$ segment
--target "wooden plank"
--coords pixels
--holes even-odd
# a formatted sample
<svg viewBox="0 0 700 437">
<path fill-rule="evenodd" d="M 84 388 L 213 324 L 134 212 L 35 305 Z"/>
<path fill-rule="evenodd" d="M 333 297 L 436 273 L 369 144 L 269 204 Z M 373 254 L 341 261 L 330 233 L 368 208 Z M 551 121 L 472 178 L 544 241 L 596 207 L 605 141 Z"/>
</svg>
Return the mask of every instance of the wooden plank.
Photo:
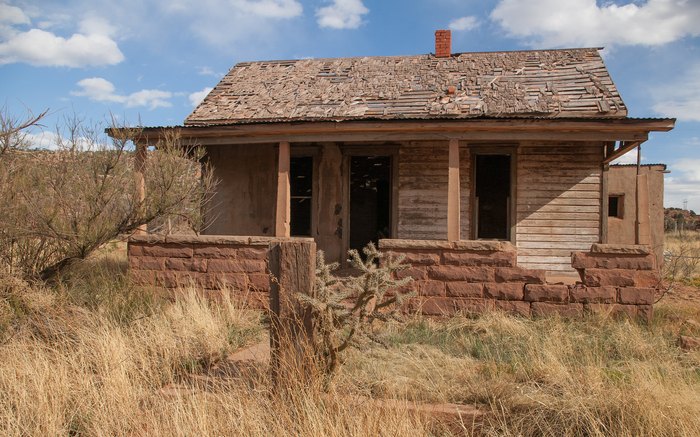
<svg viewBox="0 0 700 437">
<path fill-rule="evenodd" d="M 591 244 L 598 242 L 598 236 L 594 234 L 588 235 L 572 235 L 568 234 L 564 235 L 542 234 L 518 234 L 518 244 L 525 242 L 544 242 L 548 243 L 553 242 L 578 242 Z"/>
<path fill-rule="evenodd" d="M 571 256 L 524 256 L 518 255 L 518 264 L 527 263 L 545 263 L 569 265 L 570 267 L 571 261 Z"/>
<path fill-rule="evenodd" d="M 593 199 L 600 199 L 599 195 L 599 191 L 566 191 L 565 189 L 546 191 L 542 190 L 538 191 L 530 191 L 523 189 L 523 191 L 518 191 L 518 199 L 541 199 L 564 198 Z"/>
<path fill-rule="evenodd" d="M 578 205 L 555 205 L 550 203 L 550 204 L 539 205 L 523 204 L 518 205 L 517 213 L 549 212 L 572 213 L 599 213 L 600 207 L 597 205 L 582 206 Z"/>
<path fill-rule="evenodd" d="M 290 146 L 289 142 L 280 142 L 279 146 L 278 163 L 276 207 L 275 236 L 288 238 L 290 235 L 290 200 L 291 202 L 289 173 L 290 167 Z"/>
<path fill-rule="evenodd" d="M 592 220 L 598 221 L 601 218 L 598 212 L 593 213 L 573 212 L 545 212 L 538 211 L 534 212 L 520 212 L 516 215 L 519 222 L 530 219 L 531 220 L 565 220 L 569 221 Z"/>
<path fill-rule="evenodd" d="M 526 233 L 531 233 L 541 235 L 592 235 L 599 236 L 599 230 L 597 226 L 583 227 L 585 226 L 571 227 L 562 227 L 540 226 L 531 226 L 518 224 L 518 235 Z"/>
<path fill-rule="evenodd" d="M 460 175 L 459 148 L 459 141 L 452 138 L 449 142 L 449 176 L 447 189 L 448 193 L 447 218 L 447 237 L 448 241 L 456 241 L 460 240 Z"/>
<path fill-rule="evenodd" d="M 569 227 L 574 228 L 582 227 L 598 229 L 599 224 L 598 220 L 570 220 L 566 219 L 558 220 L 547 220 L 525 219 L 518 222 L 518 226 L 535 227 L 542 227 L 565 228 Z"/>
</svg>

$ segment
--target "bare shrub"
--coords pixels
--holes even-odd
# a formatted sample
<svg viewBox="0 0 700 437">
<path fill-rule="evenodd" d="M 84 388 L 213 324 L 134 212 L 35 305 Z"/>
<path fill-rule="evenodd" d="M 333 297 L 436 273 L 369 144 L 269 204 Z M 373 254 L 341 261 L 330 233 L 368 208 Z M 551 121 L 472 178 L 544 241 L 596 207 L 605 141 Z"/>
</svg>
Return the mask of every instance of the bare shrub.
<svg viewBox="0 0 700 437">
<path fill-rule="evenodd" d="M 0 180 L 3 189 L 0 193 L 0 269 L 29 280 L 48 280 L 76 259 L 83 259 L 100 246 L 122 234 L 128 234 L 154 219 L 171 216 L 183 217 L 195 230 L 202 225 L 202 207 L 212 190 L 214 183 L 208 168 L 200 163 L 204 153 L 200 148 L 183 145 L 177 132 L 167 132 L 149 153 L 143 170 L 145 182 L 145 199 L 140 202 L 135 181 L 135 163 L 132 138 L 139 138 L 139 129 L 111 129 L 113 138 L 106 138 L 100 126 L 90 126 L 76 118 L 66 120 L 56 131 L 56 142 L 54 151 L 36 151 L 28 148 L 24 129 L 38 123 L 39 118 L 29 117 L 25 120 L 14 118 L 5 111 L 0 113 Z"/>
</svg>

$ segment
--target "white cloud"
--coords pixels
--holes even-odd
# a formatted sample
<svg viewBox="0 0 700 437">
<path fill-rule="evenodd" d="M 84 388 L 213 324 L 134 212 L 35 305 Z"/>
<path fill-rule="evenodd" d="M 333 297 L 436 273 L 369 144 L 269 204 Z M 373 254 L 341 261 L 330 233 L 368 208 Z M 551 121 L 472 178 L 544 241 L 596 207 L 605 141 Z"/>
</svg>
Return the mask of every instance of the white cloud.
<svg viewBox="0 0 700 437">
<path fill-rule="evenodd" d="M 14 26 L 30 24 L 29 18 L 20 8 L 1 3 L 0 8 L 0 22 L 9 23 L 10 26 L 3 24 L 0 30 L 0 64 L 27 63 L 36 66 L 50 66 L 75 67 L 113 65 L 122 61 L 124 56 L 111 36 L 115 29 L 104 19 L 97 17 L 88 17 L 79 22 L 79 32 L 65 38 L 43 29 L 33 28 L 21 31 Z"/>
<path fill-rule="evenodd" d="M 4 23 L 13 24 L 29 24 L 30 22 L 29 17 L 18 7 L 9 5 L 4 3 L 0 3 L 0 22 Z"/>
<path fill-rule="evenodd" d="M 683 201 L 687 200 L 689 209 L 700 211 L 700 159 L 686 158 L 682 160 L 669 165 L 670 175 L 666 177 L 665 184 L 665 198 L 664 203 L 666 206 L 683 207 Z"/>
<path fill-rule="evenodd" d="M 595 0 L 501 0 L 491 14 L 491 19 L 497 22 L 510 36 L 527 39 L 527 44 L 534 46 L 598 46 L 633 45 L 656 46 L 672 42 L 687 36 L 700 36 L 700 28 L 697 24 L 700 20 L 700 3 L 696 0 L 649 0 L 642 4 L 628 0 L 624 5 L 618 5 L 611 2 L 603 2 L 599 5 Z"/>
<path fill-rule="evenodd" d="M 200 67 L 196 70 L 199 75 L 206 76 L 211 76 L 219 78 L 224 75 L 221 73 L 215 72 L 215 71 L 208 67 L 204 66 L 205 67 Z"/>
<path fill-rule="evenodd" d="M 136 107 L 141 106 L 153 109 L 160 107 L 168 107 L 172 106 L 169 100 L 174 95 L 171 92 L 153 89 L 146 89 L 125 95 L 116 93 L 116 89 L 112 83 L 103 78 L 96 77 L 81 80 L 76 84 L 82 89 L 71 92 L 72 95 L 86 97 L 91 100 L 101 102 L 110 102 L 123 104 L 127 107 Z"/>
<path fill-rule="evenodd" d="M 361 0 L 333 0 L 332 4 L 316 10 L 317 21 L 320 27 L 326 27 L 336 29 L 354 29 L 359 27 L 362 23 L 362 17 L 369 12 Z"/>
<path fill-rule="evenodd" d="M 474 29 L 478 27 L 479 25 L 478 19 L 474 16 L 463 16 L 465 17 L 458 18 L 451 21 L 448 26 L 451 30 L 458 31 L 469 31 Z"/>
<path fill-rule="evenodd" d="M 674 117 L 684 121 L 700 121 L 700 62 L 686 70 L 683 76 L 670 81 L 673 85 L 665 85 L 654 90 L 653 94 L 656 102 L 653 106 L 653 110 L 659 114 L 666 117 Z M 678 86 L 678 84 L 683 84 L 683 86 Z"/>
<path fill-rule="evenodd" d="M 190 102 L 192 106 L 196 106 L 200 104 L 207 95 L 211 92 L 213 88 L 209 87 L 206 87 L 200 91 L 195 92 L 191 93 L 188 97 Z"/>
<path fill-rule="evenodd" d="M 231 2 L 238 7 L 241 11 L 262 17 L 275 18 L 283 18 L 283 19 L 296 17 L 301 15 L 303 11 L 302 5 L 297 0 L 236 0 Z"/>
</svg>

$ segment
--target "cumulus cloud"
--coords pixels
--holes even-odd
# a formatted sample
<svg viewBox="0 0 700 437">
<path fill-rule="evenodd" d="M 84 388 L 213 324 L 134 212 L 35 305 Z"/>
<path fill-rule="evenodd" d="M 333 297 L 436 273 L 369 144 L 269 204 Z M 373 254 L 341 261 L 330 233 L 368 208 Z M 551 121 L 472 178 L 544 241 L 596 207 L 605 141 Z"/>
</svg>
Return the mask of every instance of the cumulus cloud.
<svg viewBox="0 0 700 437">
<path fill-rule="evenodd" d="M 119 103 L 129 107 L 147 107 L 151 110 L 160 107 L 168 107 L 172 106 L 169 100 L 174 95 L 171 92 L 153 89 L 145 89 L 129 94 L 118 94 L 114 85 L 109 81 L 103 78 L 97 77 L 82 79 L 77 84 L 81 89 L 71 92 L 72 95 L 86 97 L 92 101 Z"/>
<path fill-rule="evenodd" d="M 512 37 L 525 38 L 531 46 L 598 46 L 633 45 L 656 46 L 672 42 L 687 36 L 700 36 L 700 27 L 696 26 L 700 19 L 700 2 L 693 0 L 649 0 L 641 4 L 629 0 L 624 4 L 620 5 L 610 2 L 596 2 L 596 0 L 500 0 L 491 14 L 491 19 L 496 22 Z"/>
<path fill-rule="evenodd" d="M 301 4 L 295 0 L 236 0 L 232 3 L 239 7 L 241 11 L 262 17 L 275 18 L 281 18 L 283 19 L 296 17 L 302 14 L 303 8 Z"/>
<path fill-rule="evenodd" d="M 359 27 L 362 23 L 362 17 L 369 13 L 369 9 L 363 4 L 362 0 L 334 0 L 331 5 L 320 8 L 316 10 L 317 21 L 320 27 L 324 27 L 336 29 L 354 29 Z"/>
<path fill-rule="evenodd" d="M 686 158 L 681 161 L 673 163 L 669 166 L 671 173 L 665 180 L 665 199 L 664 204 L 667 206 L 681 207 L 686 199 L 689 208 L 700 212 L 700 159 Z"/>
<path fill-rule="evenodd" d="M 192 106 L 196 106 L 200 104 L 204 99 L 212 90 L 213 88 L 209 87 L 205 87 L 205 88 L 199 91 L 191 93 L 188 97 L 190 102 Z"/>
<path fill-rule="evenodd" d="M 0 3 L 0 23 L 17 24 L 29 24 L 30 20 L 28 16 L 18 7 L 9 5 L 4 3 Z"/>
<path fill-rule="evenodd" d="M 113 65 L 123 61 L 124 56 L 111 36 L 115 29 L 105 20 L 98 17 L 88 17 L 79 22 L 79 31 L 66 38 L 40 28 L 31 28 L 27 30 L 21 30 L 17 26 L 30 25 L 30 19 L 20 8 L 2 3 L 0 9 L 0 64 L 25 63 L 36 66 L 80 67 L 93 66 Z"/>
<path fill-rule="evenodd" d="M 661 115 L 667 117 L 674 117 L 684 121 L 700 121 L 700 62 L 689 68 L 682 76 L 671 81 L 674 85 L 662 86 L 653 91 L 655 102 L 652 108 L 656 112 Z M 680 82 L 683 86 L 677 86 Z"/>
<path fill-rule="evenodd" d="M 474 16 L 465 16 L 453 20 L 449 23 L 448 27 L 452 30 L 457 31 L 469 31 L 474 29 L 478 27 L 479 25 L 478 19 Z"/>
</svg>

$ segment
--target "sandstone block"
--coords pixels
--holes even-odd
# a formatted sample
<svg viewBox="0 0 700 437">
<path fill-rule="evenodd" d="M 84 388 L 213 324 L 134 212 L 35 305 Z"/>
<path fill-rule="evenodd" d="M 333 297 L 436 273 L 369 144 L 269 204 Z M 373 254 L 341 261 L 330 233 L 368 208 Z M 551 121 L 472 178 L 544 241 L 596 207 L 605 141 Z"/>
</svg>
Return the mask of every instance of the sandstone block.
<svg viewBox="0 0 700 437">
<path fill-rule="evenodd" d="M 656 269 L 656 260 L 654 255 L 620 254 L 602 254 L 594 253 L 574 252 L 572 255 L 572 267 L 576 269 L 588 269 L 592 268 L 611 269 L 651 270 Z"/>
<path fill-rule="evenodd" d="M 524 283 L 484 283 L 484 296 L 487 298 L 491 298 L 501 300 L 523 300 L 524 294 Z"/>
<path fill-rule="evenodd" d="M 481 252 L 500 252 L 504 251 L 515 252 L 516 250 L 512 243 L 505 241 L 474 240 L 473 240 L 462 240 L 453 242 L 452 247 L 456 250 L 461 250 Z"/>
<path fill-rule="evenodd" d="M 392 250 L 401 251 L 411 249 L 426 249 L 430 250 L 437 249 L 449 249 L 453 247 L 451 242 L 444 240 L 423 240 L 401 239 L 379 239 L 379 249 L 384 250 Z"/>
<path fill-rule="evenodd" d="M 619 303 L 623 304 L 642 305 L 653 305 L 655 298 L 655 288 L 623 287 L 619 289 Z"/>
<path fill-rule="evenodd" d="M 618 254 L 628 254 L 647 255 L 653 253 L 651 247 L 644 245 L 618 244 L 611 244 L 593 243 L 589 252 L 595 253 Z"/>
<path fill-rule="evenodd" d="M 442 297 L 425 297 L 420 303 L 420 310 L 424 315 L 435 316 L 448 316 L 454 314 L 455 310 L 455 305 L 453 299 Z"/>
<path fill-rule="evenodd" d="M 138 256 L 129 256 L 129 268 L 136 270 L 163 270 L 165 266 L 165 258 L 158 257 Z"/>
<path fill-rule="evenodd" d="M 167 258 L 165 262 L 165 267 L 167 270 L 182 271 L 203 272 L 207 271 L 207 259 L 189 258 Z"/>
<path fill-rule="evenodd" d="M 606 304 L 601 304 L 592 303 L 588 304 L 585 304 L 585 311 L 592 313 L 615 317 L 619 318 L 623 317 L 631 319 L 635 319 L 638 315 L 639 307 L 635 305 Z"/>
<path fill-rule="evenodd" d="M 531 305 L 531 313 L 533 317 L 543 317 L 552 316 L 557 314 L 563 317 L 581 317 L 583 313 L 584 304 L 577 303 L 561 304 L 541 302 L 533 302 Z"/>
<path fill-rule="evenodd" d="M 167 288 L 178 288 L 198 285 L 197 284 L 198 275 L 196 273 L 172 271 L 166 271 L 156 273 L 156 278 L 157 284 Z"/>
<path fill-rule="evenodd" d="M 514 251 L 488 252 L 454 251 L 445 251 L 443 254 L 444 264 L 466 266 L 489 266 L 512 267 L 516 265 L 517 261 L 517 253 Z"/>
<path fill-rule="evenodd" d="M 136 244 L 130 244 L 129 251 L 130 255 L 155 257 L 174 258 L 187 258 L 193 256 L 193 249 L 192 245 L 185 245 L 166 243 L 140 243 Z"/>
<path fill-rule="evenodd" d="M 589 287 L 581 285 L 578 285 L 570 289 L 570 298 L 571 302 L 584 303 L 602 303 L 611 304 L 616 302 L 617 298 L 617 291 L 616 287 L 609 286 L 599 287 Z"/>
<path fill-rule="evenodd" d="M 496 282 L 522 282 L 530 284 L 544 284 L 546 281 L 545 274 L 547 273 L 543 270 L 526 269 L 518 267 L 501 267 L 495 269 L 495 278 Z"/>
<path fill-rule="evenodd" d="M 557 285 L 543 284 L 526 284 L 524 291 L 524 300 L 531 302 L 535 301 L 556 302 L 564 303 L 569 301 L 569 286 L 556 284 Z"/>
<path fill-rule="evenodd" d="M 475 298 L 470 299 L 466 298 L 455 298 L 454 301 L 455 311 L 465 314 L 481 314 L 494 309 L 494 300 Z"/>
<path fill-rule="evenodd" d="M 250 288 L 254 291 L 258 291 L 269 292 L 270 290 L 270 277 L 268 274 L 258 273 L 252 273 L 248 275 L 249 284 Z"/>
<path fill-rule="evenodd" d="M 215 283 L 215 286 L 211 288 L 225 288 L 234 290 L 243 291 L 248 290 L 249 286 L 248 278 L 246 274 L 242 273 L 219 273 L 215 275 L 210 275 L 211 280 Z"/>
<path fill-rule="evenodd" d="M 269 249 L 265 247 L 241 247 L 237 249 L 237 258 L 241 259 L 256 260 L 267 260 L 268 256 Z"/>
<path fill-rule="evenodd" d="M 504 312 L 525 317 L 530 317 L 530 302 L 518 301 L 513 301 L 495 300 L 495 308 Z"/>
<path fill-rule="evenodd" d="M 134 285 L 143 286 L 154 285 L 156 284 L 155 275 L 155 271 L 143 270 L 130 270 L 128 274 L 130 280 Z"/>
<path fill-rule="evenodd" d="M 583 271 L 583 281 L 584 285 L 593 287 L 608 286 L 621 287 L 634 286 L 635 275 L 634 271 L 618 269 L 587 269 Z"/>
<path fill-rule="evenodd" d="M 420 265 L 436 265 L 440 263 L 440 255 L 438 250 L 428 251 L 413 251 L 407 250 L 405 251 L 389 252 L 387 253 L 396 258 L 400 256 L 404 256 L 404 262 L 413 266 Z"/>
<path fill-rule="evenodd" d="M 420 296 L 445 296 L 445 284 L 443 281 L 431 280 L 422 280 L 417 282 L 418 288 Z"/>
<path fill-rule="evenodd" d="M 448 297 L 473 298 L 483 298 L 483 283 L 473 283 L 461 281 L 456 282 L 449 282 L 446 284 L 447 288 L 446 293 Z"/>
<path fill-rule="evenodd" d="M 428 276 L 432 279 L 447 281 L 485 282 L 494 282 L 494 269 L 489 267 L 474 267 L 452 266 L 430 266 L 428 272 Z"/>
<path fill-rule="evenodd" d="M 201 258 L 236 258 L 238 250 L 236 246 L 229 245 L 213 244 L 199 245 L 194 245 L 193 250 L 193 256 Z"/>
<path fill-rule="evenodd" d="M 259 273 L 264 273 L 266 270 L 266 262 L 262 260 L 232 259 L 209 259 L 207 265 L 207 272 L 236 272 Z"/>
<path fill-rule="evenodd" d="M 427 270 L 424 268 L 416 267 L 412 267 L 396 272 L 396 277 L 399 279 L 403 279 L 407 277 L 411 277 L 415 280 L 427 279 L 428 275 L 427 274 Z"/>
</svg>

